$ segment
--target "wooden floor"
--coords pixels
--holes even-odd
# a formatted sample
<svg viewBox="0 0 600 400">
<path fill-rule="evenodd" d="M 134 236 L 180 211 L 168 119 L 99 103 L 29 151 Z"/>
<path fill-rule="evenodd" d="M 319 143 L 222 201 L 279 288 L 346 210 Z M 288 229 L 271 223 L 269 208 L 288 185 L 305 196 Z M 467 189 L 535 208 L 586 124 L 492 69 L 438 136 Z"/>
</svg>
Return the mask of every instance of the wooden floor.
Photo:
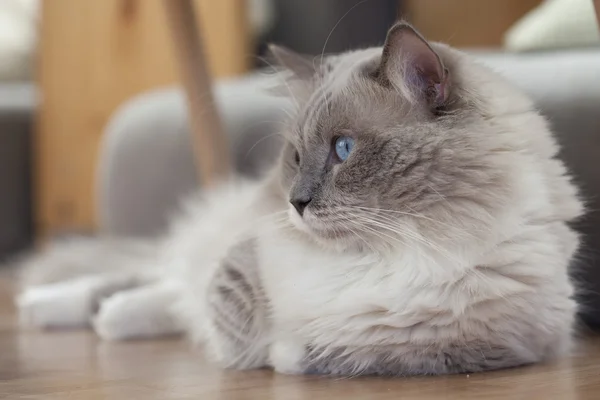
<svg viewBox="0 0 600 400">
<path fill-rule="evenodd" d="M 356 379 L 331 379 L 315 377 L 294 377 L 278 375 L 266 370 L 242 372 L 224 371 L 206 363 L 200 354 L 191 350 L 184 342 L 175 340 L 120 343 L 101 342 L 88 332 L 52 333 L 17 332 L 7 285 L 0 284 L 0 399 L 82 399 L 136 400 L 171 399 L 283 399 L 287 400 L 306 399 L 430 399 L 544 399 L 600 399 L 600 338 L 587 340 L 573 357 L 550 364 L 498 372 L 433 378 L 391 379 L 364 378 Z"/>
</svg>

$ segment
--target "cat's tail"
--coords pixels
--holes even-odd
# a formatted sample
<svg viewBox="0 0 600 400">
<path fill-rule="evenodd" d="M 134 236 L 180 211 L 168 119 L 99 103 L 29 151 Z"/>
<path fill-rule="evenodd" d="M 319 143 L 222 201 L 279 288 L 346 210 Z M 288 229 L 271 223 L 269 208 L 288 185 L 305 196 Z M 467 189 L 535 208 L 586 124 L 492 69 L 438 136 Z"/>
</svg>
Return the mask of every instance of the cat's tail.
<svg viewBox="0 0 600 400">
<path fill-rule="evenodd" d="M 120 275 L 134 274 L 145 275 L 154 273 L 160 247 L 157 240 L 91 237 L 67 239 L 49 245 L 41 251 L 26 255 L 16 262 L 18 282 L 22 290 L 29 287 L 56 283 L 89 276 L 109 274 Z"/>
</svg>

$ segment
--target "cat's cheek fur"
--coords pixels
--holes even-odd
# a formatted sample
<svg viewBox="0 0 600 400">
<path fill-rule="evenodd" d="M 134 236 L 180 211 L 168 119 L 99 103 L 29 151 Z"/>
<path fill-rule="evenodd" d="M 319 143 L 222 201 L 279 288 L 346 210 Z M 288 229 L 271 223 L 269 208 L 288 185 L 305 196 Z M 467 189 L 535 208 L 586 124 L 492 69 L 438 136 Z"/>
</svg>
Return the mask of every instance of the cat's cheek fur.
<svg viewBox="0 0 600 400">
<path fill-rule="evenodd" d="M 561 222 L 545 222 L 543 212 L 527 222 L 514 216 L 506 219 L 504 227 L 510 233 L 509 240 L 466 252 L 479 255 L 477 265 L 465 260 L 463 267 L 454 271 L 443 257 L 432 263 L 432 254 L 415 242 L 385 260 L 317 249 L 308 242 L 273 230 L 271 235 L 263 235 L 260 248 L 261 272 L 266 292 L 273 305 L 272 313 L 279 342 L 271 350 L 272 366 L 286 373 L 314 373 L 336 375 L 374 374 L 394 375 L 438 374 L 489 370 L 540 362 L 569 351 L 575 304 L 571 299 L 572 289 L 566 274 L 566 268 L 577 246 L 577 235 Z M 512 204 L 529 212 L 535 209 L 527 202 Z M 302 348 L 308 349 L 302 358 Z"/>
</svg>

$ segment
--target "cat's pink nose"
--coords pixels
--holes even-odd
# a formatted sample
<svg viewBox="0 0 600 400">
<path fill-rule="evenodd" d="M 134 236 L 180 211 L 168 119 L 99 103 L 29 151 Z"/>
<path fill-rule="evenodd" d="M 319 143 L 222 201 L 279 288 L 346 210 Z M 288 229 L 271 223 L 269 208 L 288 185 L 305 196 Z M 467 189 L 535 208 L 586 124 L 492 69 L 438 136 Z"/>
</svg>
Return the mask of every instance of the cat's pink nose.
<svg viewBox="0 0 600 400">
<path fill-rule="evenodd" d="M 305 209 L 311 201 L 313 199 L 309 196 L 300 196 L 302 197 L 293 198 L 289 201 L 294 207 L 296 209 L 300 216 L 304 216 L 303 215 Z"/>
</svg>

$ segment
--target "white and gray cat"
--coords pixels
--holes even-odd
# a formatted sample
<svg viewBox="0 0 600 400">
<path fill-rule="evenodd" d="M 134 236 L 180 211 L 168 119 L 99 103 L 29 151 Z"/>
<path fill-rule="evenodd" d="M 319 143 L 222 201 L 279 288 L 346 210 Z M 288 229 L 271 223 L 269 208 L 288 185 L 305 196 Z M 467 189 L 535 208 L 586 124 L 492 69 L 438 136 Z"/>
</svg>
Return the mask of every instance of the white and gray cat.
<svg viewBox="0 0 600 400">
<path fill-rule="evenodd" d="M 361 374 L 402 375 L 474 372 L 535 363 L 565 354 L 570 349 L 575 308 L 567 268 L 578 246 L 578 236 L 566 224 L 582 214 L 582 206 L 562 162 L 556 159 L 558 148 L 545 122 L 530 100 L 499 77 L 464 54 L 441 44 L 427 42 L 411 26 L 400 22 L 390 29 L 384 47 L 309 59 L 275 46 L 272 54 L 285 69 L 285 87 L 298 107 L 284 133 L 287 140 L 276 167 L 259 183 L 228 183 L 204 196 L 191 199 L 169 234 L 153 243 L 111 239 L 81 240 L 59 245 L 27 261 L 25 287 L 18 301 L 23 324 L 44 328 L 92 326 L 105 339 L 124 339 L 186 333 L 220 364 L 237 369 L 270 366 L 283 373 L 311 373 L 348 376 Z"/>
</svg>

